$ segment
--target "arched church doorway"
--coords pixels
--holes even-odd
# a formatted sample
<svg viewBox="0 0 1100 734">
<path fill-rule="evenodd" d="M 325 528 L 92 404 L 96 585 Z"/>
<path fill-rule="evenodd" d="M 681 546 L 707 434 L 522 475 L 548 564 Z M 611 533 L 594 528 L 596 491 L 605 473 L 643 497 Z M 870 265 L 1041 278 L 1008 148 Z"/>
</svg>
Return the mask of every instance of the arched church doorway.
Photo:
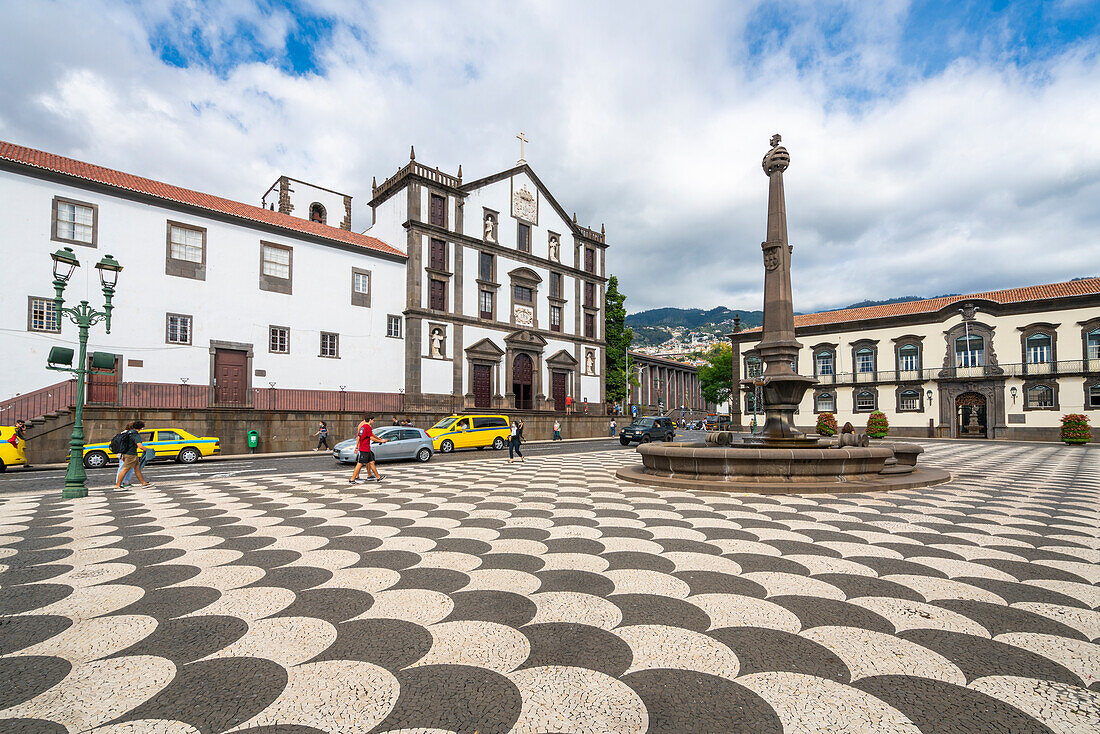
<svg viewBox="0 0 1100 734">
<path fill-rule="evenodd" d="M 512 390 L 515 396 L 515 405 L 516 409 L 530 410 L 533 406 L 533 362 L 530 356 L 523 353 L 518 353 L 513 361 Z"/>
<path fill-rule="evenodd" d="M 956 437 L 963 438 L 987 438 L 987 410 L 986 399 L 983 395 L 973 392 L 969 392 L 959 395 L 956 399 Z"/>
</svg>

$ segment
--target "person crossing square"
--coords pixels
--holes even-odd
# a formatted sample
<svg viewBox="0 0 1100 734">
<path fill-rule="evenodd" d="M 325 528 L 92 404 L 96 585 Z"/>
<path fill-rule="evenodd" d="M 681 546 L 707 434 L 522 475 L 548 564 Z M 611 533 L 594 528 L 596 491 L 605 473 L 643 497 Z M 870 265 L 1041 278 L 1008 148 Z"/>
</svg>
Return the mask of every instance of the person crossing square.
<svg viewBox="0 0 1100 734">
<path fill-rule="evenodd" d="M 357 462 L 349 482 L 351 484 L 358 484 L 367 481 L 382 481 L 384 477 L 377 472 L 374 453 L 371 449 L 371 443 L 388 443 L 387 439 L 380 438 L 373 433 L 372 426 L 374 419 L 373 415 L 367 414 L 359 425 L 357 435 Z M 366 480 L 359 480 L 360 471 L 365 465 L 368 476 Z"/>
</svg>

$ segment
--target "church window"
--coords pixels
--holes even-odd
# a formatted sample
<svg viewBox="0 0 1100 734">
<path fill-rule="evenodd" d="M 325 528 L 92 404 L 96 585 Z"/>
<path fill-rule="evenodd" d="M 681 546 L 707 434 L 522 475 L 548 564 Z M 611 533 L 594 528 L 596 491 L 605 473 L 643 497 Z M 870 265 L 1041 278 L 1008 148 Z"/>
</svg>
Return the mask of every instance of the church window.
<svg viewBox="0 0 1100 734">
<path fill-rule="evenodd" d="M 561 322 L 562 318 L 562 308 L 559 306 L 550 306 L 550 328 L 552 331 L 561 332 L 562 328 Z"/>
<path fill-rule="evenodd" d="M 834 354 L 830 351 L 826 351 L 817 353 L 815 360 L 816 375 L 834 375 Z"/>
<path fill-rule="evenodd" d="M 493 279 L 494 261 L 494 257 L 491 253 L 482 252 L 479 256 L 479 279 L 491 282 Z"/>
<path fill-rule="evenodd" d="M 818 412 L 835 412 L 835 398 L 833 394 L 828 392 L 818 393 L 815 399 L 815 410 Z"/>
<path fill-rule="evenodd" d="M 876 410 L 876 394 L 870 391 L 861 391 L 856 395 L 855 404 L 855 408 L 856 412 L 863 412 Z"/>
<path fill-rule="evenodd" d="M 98 209 L 95 205 L 57 198 L 53 200 L 53 240 L 85 245 L 96 246 L 96 224 Z"/>
<path fill-rule="evenodd" d="M 596 285 L 593 283 L 586 282 L 584 286 L 584 294 L 585 300 L 584 305 L 587 307 L 595 307 L 596 295 L 595 297 L 596 289 Z"/>
<path fill-rule="evenodd" d="M 327 220 L 327 214 L 324 206 L 317 202 L 315 202 L 310 205 L 309 212 L 309 219 L 314 222 L 318 223 L 325 224 Z"/>
<path fill-rule="evenodd" d="M 899 369 L 902 371 L 915 371 L 919 369 L 919 348 L 913 344 L 906 344 L 899 349 Z"/>
<path fill-rule="evenodd" d="M 856 351 L 856 373 L 869 373 L 875 371 L 875 357 L 873 349 L 864 347 Z"/>
<path fill-rule="evenodd" d="M 984 339 L 979 336 L 974 336 L 968 337 L 964 336 L 956 339 L 955 348 L 955 362 L 957 367 L 970 367 L 983 366 L 985 358 L 984 351 Z"/>
<path fill-rule="evenodd" d="M 1100 327 L 1088 333 L 1086 340 L 1087 344 L 1086 352 L 1088 360 L 1100 360 Z"/>
<path fill-rule="evenodd" d="M 1054 408 L 1054 396 L 1052 388 L 1046 385 L 1037 385 L 1027 389 L 1026 394 L 1026 406 L 1029 408 Z"/>
<path fill-rule="evenodd" d="M 585 248 L 585 255 L 584 268 L 586 272 L 595 273 L 595 250 L 592 248 Z"/>
<path fill-rule="evenodd" d="M 1026 361 L 1030 364 L 1039 364 L 1051 362 L 1052 352 L 1052 340 L 1049 334 L 1039 332 L 1028 337 L 1025 342 L 1026 352 Z"/>
<path fill-rule="evenodd" d="M 480 318 L 485 319 L 493 319 L 493 308 L 494 294 L 492 290 L 480 290 L 479 305 Z"/>
<path fill-rule="evenodd" d="M 1091 410 L 1094 409 L 1100 409 L 1100 384 L 1089 386 L 1086 407 Z"/>
<path fill-rule="evenodd" d="M 441 227 L 446 227 L 445 218 L 446 201 L 444 197 L 436 194 L 430 194 L 430 224 Z"/>
<path fill-rule="evenodd" d="M 436 271 L 446 271 L 446 244 L 443 240 L 435 239 L 431 239 L 430 244 L 430 267 Z"/>
<path fill-rule="evenodd" d="M 758 376 L 762 374 L 763 368 L 762 360 L 758 357 L 754 356 L 750 356 L 745 359 L 746 367 L 746 376 L 750 378 Z"/>
<path fill-rule="evenodd" d="M 430 279 L 429 302 L 429 308 L 435 310 L 446 310 L 446 283 L 440 280 Z"/>
<path fill-rule="evenodd" d="M 562 298 L 562 288 L 563 276 L 559 273 L 550 273 L 550 297 L 557 298 Z"/>
<path fill-rule="evenodd" d="M 591 313 L 584 313 L 584 327 L 585 337 L 590 338 L 595 338 L 595 315 Z"/>
<path fill-rule="evenodd" d="M 533 303 L 533 290 L 531 287 L 519 285 L 513 285 L 513 300 L 518 302 L 529 303 Z"/>
<path fill-rule="evenodd" d="M 920 411 L 920 393 L 916 390 L 906 390 L 901 392 L 899 399 L 899 411 Z"/>
<path fill-rule="evenodd" d="M 531 252 L 531 232 L 530 225 L 522 223 L 518 223 L 517 228 L 517 249 L 522 252 Z"/>
</svg>

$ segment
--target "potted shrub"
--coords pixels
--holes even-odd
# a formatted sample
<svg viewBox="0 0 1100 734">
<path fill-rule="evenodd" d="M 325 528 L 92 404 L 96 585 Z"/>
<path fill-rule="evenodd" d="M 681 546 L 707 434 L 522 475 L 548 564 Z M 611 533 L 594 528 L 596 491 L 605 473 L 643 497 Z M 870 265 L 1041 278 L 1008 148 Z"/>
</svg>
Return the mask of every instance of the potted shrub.
<svg viewBox="0 0 1100 734">
<path fill-rule="evenodd" d="M 880 411 L 874 411 L 869 416 L 865 434 L 872 438 L 883 438 L 887 436 L 889 431 L 889 425 L 885 414 Z"/>
<path fill-rule="evenodd" d="M 1068 414 L 1061 417 L 1062 424 L 1061 429 L 1061 440 L 1068 445 L 1082 445 L 1088 443 L 1091 439 L 1091 434 L 1089 422 L 1089 418 L 1085 415 L 1081 414 Z"/>
<path fill-rule="evenodd" d="M 816 429 L 818 434 L 824 436 L 835 436 L 838 430 L 837 423 L 834 413 L 829 412 L 823 412 L 819 414 Z"/>
</svg>

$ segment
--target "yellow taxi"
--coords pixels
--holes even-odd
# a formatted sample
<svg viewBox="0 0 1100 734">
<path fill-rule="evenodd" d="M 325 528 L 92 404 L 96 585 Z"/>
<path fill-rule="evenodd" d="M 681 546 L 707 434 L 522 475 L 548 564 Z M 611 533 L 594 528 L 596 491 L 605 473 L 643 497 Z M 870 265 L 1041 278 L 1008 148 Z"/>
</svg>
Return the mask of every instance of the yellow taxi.
<svg viewBox="0 0 1100 734">
<path fill-rule="evenodd" d="M 16 430 L 14 426 L 0 426 L 0 472 L 5 471 L 8 466 L 20 466 L 26 463 L 25 452 L 25 441 L 16 439 L 14 443 L 11 442 Z"/>
<path fill-rule="evenodd" d="M 499 450 L 504 448 L 510 436 L 509 418 L 502 415 L 453 415 L 439 421 L 426 432 L 432 439 L 435 450 L 442 453 L 450 453 L 459 448 L 481 448 L 490 447 Z"/>
<path fill-rule="evenodd" d="M 220 454 L 220 437 L 197 437 L 179 428 L 153 429 L 146 429 L 139 431 L 139 441 L 147 448 L 153 448 L 157 459 L 168 458 L 187 464 L 197 462 L 202 457 Z M 109 440 L 106 442 L 86 444 L 84 450 L 84 465 L 88 468 L 100 468 L 106 466 L 112 459 Z"/>
</svg>

